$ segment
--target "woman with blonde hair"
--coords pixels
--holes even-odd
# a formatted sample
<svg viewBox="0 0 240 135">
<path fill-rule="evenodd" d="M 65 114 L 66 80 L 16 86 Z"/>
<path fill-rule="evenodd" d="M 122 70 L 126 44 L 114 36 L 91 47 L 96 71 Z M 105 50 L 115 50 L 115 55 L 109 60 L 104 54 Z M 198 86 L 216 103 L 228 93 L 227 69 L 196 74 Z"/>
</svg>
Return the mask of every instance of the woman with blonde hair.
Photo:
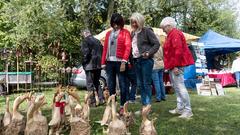
<svg viewBox="0 0 240 135">
<path fill-rule="evenodd" d="M 156 36 L 151 28 L 144 27 L 145 19 L 143 15 L 139 13 L 133 13 L 131 17 L 130 16 L 130 20 L 132 31 L 131 36 L 132 34 L 132 53 L 133 57 L 134 65 L 136 69 L 137 81 L 137 86 L 139 87 L 141 94 L 141 101 L 144 106 L 151 104 L 152 89 L 151 87 L 152 77 L 151 79 L 152 73 L 152 71 L 154 62 L 152 58 L 153 58 L 154 54 L 158 51 L 160 44 Z"/>
</svg>

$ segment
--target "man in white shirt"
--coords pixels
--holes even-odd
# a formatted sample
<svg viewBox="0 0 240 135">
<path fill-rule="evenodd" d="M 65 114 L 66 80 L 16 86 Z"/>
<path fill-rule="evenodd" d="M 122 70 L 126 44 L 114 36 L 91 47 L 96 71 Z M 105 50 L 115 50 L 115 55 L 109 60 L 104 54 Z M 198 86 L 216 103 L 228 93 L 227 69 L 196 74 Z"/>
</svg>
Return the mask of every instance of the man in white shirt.
<svg viewBox="0 0 240 135">
<path fill-rule="evenodd" d="M 232 67 L 232 71 L 235 75 L 237 83 L 237 88 L 240 88 L 240 51 L 238 54 L 237 52 L 237 57 L 233 62 Z"/>
</svg>

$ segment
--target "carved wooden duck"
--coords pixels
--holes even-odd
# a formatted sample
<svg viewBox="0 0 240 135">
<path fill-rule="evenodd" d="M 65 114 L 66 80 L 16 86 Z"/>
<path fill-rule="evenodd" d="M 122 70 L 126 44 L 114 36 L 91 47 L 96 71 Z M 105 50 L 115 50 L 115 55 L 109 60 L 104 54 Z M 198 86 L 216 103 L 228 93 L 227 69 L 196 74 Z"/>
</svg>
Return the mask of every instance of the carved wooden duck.
<svg viewBox="0 0 240 135">
<path fill-rule="evenodd" d="M 48 125 L 50 126 L 49 135 L 59 135 L 61 131 L 60 131 L 61 129 L 60 128 L 61 126 L 62 116 L 64 112 L 64 103 L 60 102 L 64 95 L 64 92 L 57 92 L 54 97 L 53 101 L 54 101 L 53 105 L 53 109 L 52 118 Z"/>
<path fill-rule="evenodd" d="M 112 101 L 112 120 L 109 124 L 108 128 L 107 135 L 125 135 L 127 132 L 126 126 L 124 122 L 118 118 L 116 110 L 117 109 L 116 106 L 115 95 L 113 95 L 110 97 Z"/>
<path fill-rule="evenodd" d="M 91 96 L 87 95 L 89 94 L 85 95 L 85 101 L 83 107 L 80 104 L 80 99 L 77 93 L 75 92 L 70 92 L 69 95 L 70 95 L 78 101 L 78 103 L 75 108 L 75 115 L 70 119 L 70 123 L 71 127 L 70 135 L 90 135 L 90 131 L 91 127 L 89 123 L 90 108 L 89 105 L 89 97 Z"/>
<path fill-rule="evenodd" d="M 111 98 L 108 98 L 107 104 L 101 121 L 101 126 L 106 125 L 108 125 L 112 119 L 112 108 L 110 104 Z"/>
<path fill-rule="evenodd" d="M 135 120 L 134 119 L 134 113 L 128 111 L 128 102 L 125 103 L 123 109 L 124 107 L 123 117 L 122 117 L 124 122 L 125 122 L 127 129 L 129 132 L 129 127 L 134 124 Z"/>
<path fill-rule="evenodd" d="M 151 110 L 151 105 L 146 105 L 148 106 L 143 107 L 142 112 L 142 121 L 140 129 L 139 128 L 140 135 L 157 135 L 157 133 L 153 123 L 153 121 L 151 121 L 148 119 L 148 115 Z"/>
<path fill-rule="evenodd" d="M 9 97 L 6 97 L 6 106 L 4 115 L 3 120 L 3 126 L 6 127 L 11 123 L 12 115 L 9 108 Z"/>
<path fill-rule="evenodd" d="M 29 92 L 28 94 L 22 95 L 17 97 L 14 101 L 13 106 L 13 110 L 12 119 L 10 123 L 7 127 L 4 133 L 4 135 L 20 135 L 24 134 L 25 127 L 26 123 L 26 120 L 25 120 L 23 115 L 18 111 L 18 109 L 21 103 L 23 103 L 29 96 Z"/>
<path fill-rule="evenodd" d="M 43 116 L 40 109 L 46 103 L 44 95 L 41 95 L 31 99 L 34 100 L 31 103 L 29 109 L 28 107 L 27 116 L 27 122 L 25 131 L 25 135 L 47 135 L 48 133 L 48 125 L 46 117 Z"/>
</svg>

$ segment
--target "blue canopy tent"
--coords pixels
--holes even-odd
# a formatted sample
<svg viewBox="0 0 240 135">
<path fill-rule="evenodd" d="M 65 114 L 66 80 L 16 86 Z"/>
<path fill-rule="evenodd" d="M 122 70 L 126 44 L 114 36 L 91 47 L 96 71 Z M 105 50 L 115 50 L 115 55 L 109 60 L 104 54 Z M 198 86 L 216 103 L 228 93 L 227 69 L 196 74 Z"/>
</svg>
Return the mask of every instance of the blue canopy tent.
<svg viewBox="0 0 240 135">
<path fill-rule="evenodd" d="M 232 53 L 238 51 L 240 51 L 240 41 L 239 39 L 235 39 L 222 35 L 211 30 L 208 30 L 199 40 L 198 42 L 203 43 L 204 43 L 204 47 L 206 55 L 207 61 L 207 67 L 210 68 L 212 67 L 212 63 L 214 56 L 224 54 Z"/>
</svg>

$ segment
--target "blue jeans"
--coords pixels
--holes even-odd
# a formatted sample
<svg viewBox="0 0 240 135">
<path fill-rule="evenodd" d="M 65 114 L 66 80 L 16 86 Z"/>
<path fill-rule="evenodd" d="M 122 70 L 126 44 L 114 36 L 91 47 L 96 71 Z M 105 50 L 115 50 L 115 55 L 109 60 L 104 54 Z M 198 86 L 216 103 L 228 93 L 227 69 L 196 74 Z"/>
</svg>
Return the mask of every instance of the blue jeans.
<svg viewBox="0 0 240 135">
<path fill-rule="evenodd" d="M 152 74 L 152 78 L 153 82 L 156 92 L 156 99 L 160 101 L 161 99 L 165 99 L 166 98 L 165 95 L 165 87 L 163 81 L 163 73 L 164 69 L 157 69 L 153 70 Z"/>
<path fill-rule="evenodd" d="M 151 79 L 152 74 L 152 70 L 154 62 L 153 59 L 150 58 L 148 59 L 139 58 L 134 60 L 134 65 L 136 69 L 137 81 L 137 85 L 139 88 L 141 92 L 141 99 L 142 105 L 146 105 L 151 104 L 152 89 L 151 87 L 152 77 Z"/>
<path fill-rule="evenodd" d="M 124 72 L 120 72 L 120 68 L 121 62 L 112 62 L 108 61 L 106 65 L 107 82 L 108 87 L 109 89 L 110 95 L 112 95 L 116 93 L 116 77 L 118 76 L 120 91 L 120 105 L 123 106 L 126 101 L 128 101 L 129 96 L 129 92 L 127 86 L 127 73 L 125 70 Z M 127 64 L 126 66 L 126 70 L 127 70 Z"/>
<path fill-rule="evenodd" d="M 127 88 L 130 88 L 131 87 L 129 94 L 130 94 L 129 96 L 129 100 L 134 101 L 135 99 L 136 91 L 137 83 L 136 74 L 135 67 L 133 66 L 130 68 L 128 68 L 127 75 L 128 76 L 127 79 L 127 85 L 128 83 Z"/>
<path fill-rule="evenodd" d="M 240 72 L 236 72 L 234 73 L 236 78 L 237 83 L 237 87 L 240 87 L 240 81 L 239 83 L 240 79 Z"/>
</svg>

